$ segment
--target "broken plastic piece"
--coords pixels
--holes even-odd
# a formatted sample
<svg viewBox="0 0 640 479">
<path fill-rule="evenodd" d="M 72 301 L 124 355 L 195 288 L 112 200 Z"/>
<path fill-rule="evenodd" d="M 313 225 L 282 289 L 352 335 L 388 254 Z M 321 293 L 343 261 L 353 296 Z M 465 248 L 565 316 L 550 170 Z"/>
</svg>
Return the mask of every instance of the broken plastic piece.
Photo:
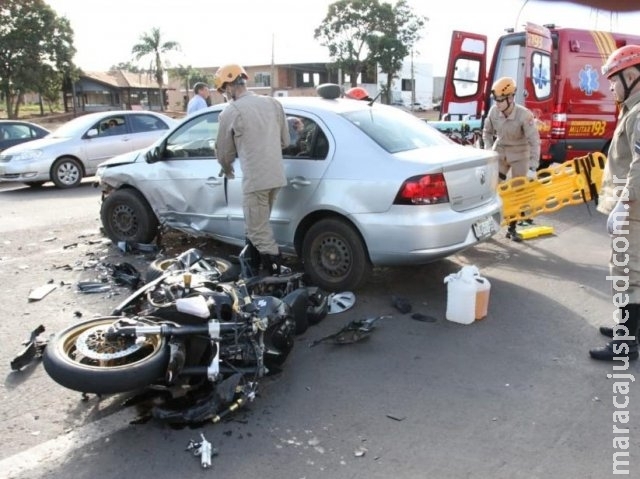
<svg viewBox="0 0 640 479">
<path fill-rule="evenodd" d="M 58 287 L 56 285 L 50 283 L 45 285 L 38 287 L 34 289 L 29 293 L 28 300 L 29 302 L 36 301 L 40 300 Z"/>
<path fill-rule="evenodd" d="M 394 307 L 403 314 L 406 314 L 412 311 L 412 306 L 408 299 L 401 297 L 396 296 L 392 296 L 392 306 Z"/>
<path fill-rule="evenodd" d="M 351 308 L 355 303 L 356 298 L 354 293 L 350 292 L 342 292 L 340 293 L 333 293 L 329 295 L 328 300 L 329 303 L 328 314 L 334 314 L 343 312 Z"/>
<path fill-rule="evenodd" d="M 314 341 L 310 345 L 311 348 L 322 342 L 330 341 L 339 345 L 357 342 L 369 336 L 370 333 L 376 328 L 374 323 L 383 318 L 389 319 L 392 316 L 380 316 L 376 317 L 371 317 L 352 321 L 349 323 L 336 333 L 324 337 Z"/>
<path fill-rule="evenodd" d="M 435 317 L 416 312 L 411 315 L 411 318 L 418 321 L 425 322 L 435 322 L 438 320 Z"/>
<path fill-rule="evenodd" d="M 32 361 L 33 359 L 41 357 L 43 351 L 46 346 L 48 340 L 46 339 L 40 338 L 40 336 L 45 330 L 44 326 L 40 325 L 30 333 L 30 338 L 21 344 L 26 347 L 10 362 L 12 370 L 16 371 L 21 369 Z"/>
<path fill-rule="evenodd" d="M 78 288 L 81 292 L 86 293 L 95 293 L 106 292 L 112 289 L 108 283 L 104 283 L 99 281 L 82 281 L 77 283 Z"/>
</svg>

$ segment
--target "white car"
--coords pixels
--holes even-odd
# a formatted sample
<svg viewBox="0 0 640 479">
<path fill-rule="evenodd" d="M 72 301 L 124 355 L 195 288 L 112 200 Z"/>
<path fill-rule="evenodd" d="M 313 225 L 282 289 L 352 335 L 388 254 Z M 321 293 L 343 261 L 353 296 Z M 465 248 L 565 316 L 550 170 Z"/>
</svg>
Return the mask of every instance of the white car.
<svg viewBox="0 0 640 479">
<path fill-rule="evenodd" d="M 501 201 L 497 193 L 498 165 L 496 152 L 457 145 L 413 115 L 394 107 L 328 96 L 279 98 L 288 117 L 302 121 L 303 129 L 300 140 L 282 151 L 288 184 L 278 194 L 271 217 L 275 237 L 283 253 L 299 255 L 312 283 L 329 291 L 353 290 L 368 277 L 370 265 L 422 264 L 444 257 L 487 240 L 500 229 Z M 102 164 L 98 173 L 103 196 L 101 219 L 106 233 L 113 241 L 151 242 L 162 226 L 240 246 L 245 242 L 241 164 L 234 162 L 235 179 L 227 180 L 219 175 L 220 167 L 214 154 L 220 112 L 233 103 L 214 105 L 191 116 L 148 149 L 116 157 Z"/>
<path fill-rule="evenodd" d="M 79 185 L 83 177 L 94 175 L 100 163 L 114 156 L 147 147 L 173 127 L 178 122 L 166 115 L 148 111 L 136 111 L 123 110 L 87 114 L 71 120 L 46 137 L 8 148 L 0 154 L 0 181 L 9 182 L 21 182 L 33 187 L 38 187 L 50 180 L 59 188 L 71 188 Z"/>
</svg>

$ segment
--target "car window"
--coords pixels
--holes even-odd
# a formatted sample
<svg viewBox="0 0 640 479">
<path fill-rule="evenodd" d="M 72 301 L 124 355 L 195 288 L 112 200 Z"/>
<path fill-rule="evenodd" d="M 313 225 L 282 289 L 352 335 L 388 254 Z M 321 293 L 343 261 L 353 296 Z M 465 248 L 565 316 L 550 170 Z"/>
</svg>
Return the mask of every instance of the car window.
<svg viewBox="0 0 640 479">
<path fill-rule="evenodd" d="M 162 121 L 161 119 L 151 115 L 143 114 L 137 114 L 128 116 L 131 131 L 135 133 L 152 131 L 161 130 L 165 130 L 169 128 L 168 124 Z"/>
<path fill-rule="evenodd" d="M 28 125 L 10 124 L 0 126 L 0 139 L 6 139 L 4 140 L 15 139 L 21 139 L 35 137 L 35 132 Z"/>
<path fill-rule="evenodd" d="M 168 137 L 165 146 L 165 156 L 171 158 L 198 158 L 196 157 L 210 158 L 215 157 L 215 141 L 217 136 L 219 123 L 218 122 L 219 112 L 215 111 L 204 115 L 198 116 L 183 124 L 174 132 Z"/>
<path fill-rule="evenodd" d="M 121 135 L 127 133 L 127 129 L 124 116 L 120 115 L 114 116 L 107 117 L 99 121 L 96 125 L 92 126 L 92 128 L 97 128 L 99 133 L 98 132 L 98 136 L 102 137 L 109 136 Z"/>
<path fill-rule="evenodd" d="M 381 109 L 372 108 L 345 113 L 342 115 L 388 152 L 392 153 L 439 145 L 450 144 L 448 139 L 432 127 L 413 115 L 397 110 L 387 108 Z"/>
<path fill-rule="evenodd" d="M 328 153 L 329 147 L 328 141 L 325 134 L 314 120 L 297 115 L 287 116 L 290 139 L 290 145 L 286 147 L 282 150 L 283 156 L 288 158 L 315 159 L 325 159 Z"/>
</svg>

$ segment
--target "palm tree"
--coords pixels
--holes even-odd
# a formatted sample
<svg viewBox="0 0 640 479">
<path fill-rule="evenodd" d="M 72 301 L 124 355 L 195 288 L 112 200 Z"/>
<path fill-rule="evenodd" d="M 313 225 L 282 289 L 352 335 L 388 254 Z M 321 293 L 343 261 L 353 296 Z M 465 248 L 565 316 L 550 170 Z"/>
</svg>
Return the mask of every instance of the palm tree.
<svg viewBox="0 0 640 479">
<path fill-rule="evenodd" d="M 162 41 L 160 29 L 153 27 L 150 32 L 142 34 L 139 39 L 141 41 L 132 47 L 132 53 L 137 61 L 144 57 L 152 56 L 149 68 L 149 72 L 153 72 L 160 91 L 160 107 L 163 112 L 164 108 L 164 101 L 162 93 L 164 72 L 163 67 L 163 61 L 160 55 L 169 51 L 176 50 L 180 50 L 180 44 L 174 41 Z"/>
</svg>

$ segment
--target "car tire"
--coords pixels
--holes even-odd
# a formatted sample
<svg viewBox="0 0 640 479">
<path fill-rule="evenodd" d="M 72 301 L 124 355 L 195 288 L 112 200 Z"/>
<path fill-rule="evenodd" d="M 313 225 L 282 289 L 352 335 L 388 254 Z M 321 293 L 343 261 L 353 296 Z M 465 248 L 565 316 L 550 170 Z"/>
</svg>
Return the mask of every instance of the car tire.
<svg viewBox="0 0 640 479">
<path fill-rule="evenodd" d="M 318 221 L 305 234 L 302 247 L 302 257 L 304 268 L 310 283 L 328 291 L 341 291 L 355 289 L 364 281 L 371 268 L 371 264 L 368 257 L 363 240 L 355 229 L 348 223 L 339 219 L 330 218 Z"/>
<path fill-rule="evenodd" d="M 125 241 L 139 243 L 150 243 L 157 234 L 159 224 L 157 218 L 144 197 L 134 189 L 120 189 L 109 194 L 102 203 L 100 213 L 102 222 L 105 232 L 110 239 L 115 242 Z"/>
<path fill-rule="evenodd" d="M 51 179 L 56 186 L 61 189 L 65 189 L 77 187 L 81 183 L 83 176 L 83 169 L 79 161 L 70 157 L 64 157 L 55 161 L 51 168 L 50 173 Z"/>
</svg>

